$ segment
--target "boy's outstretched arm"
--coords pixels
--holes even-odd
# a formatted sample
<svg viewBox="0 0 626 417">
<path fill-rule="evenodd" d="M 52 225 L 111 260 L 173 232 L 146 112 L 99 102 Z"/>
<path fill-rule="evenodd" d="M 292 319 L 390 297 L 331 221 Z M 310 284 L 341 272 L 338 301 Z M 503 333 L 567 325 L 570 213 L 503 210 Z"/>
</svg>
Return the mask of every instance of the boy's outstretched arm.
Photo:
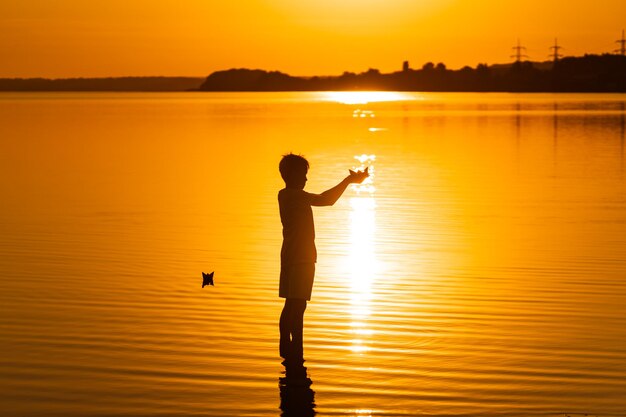
<svg viewBox="0 0 626 417">
<path fill-rule="evenodd" d="M 349 185 L 353 183 L 361 183 L 369 176 L 368 171 L 368 167 L 364 171 L 358 172 L 350 171 L 350 175 L 349 175 L 334 187 L 318 195 L 314 195 L 310 205 L 317 206 L 332 206 L 341 196 Z"/>
</svg>

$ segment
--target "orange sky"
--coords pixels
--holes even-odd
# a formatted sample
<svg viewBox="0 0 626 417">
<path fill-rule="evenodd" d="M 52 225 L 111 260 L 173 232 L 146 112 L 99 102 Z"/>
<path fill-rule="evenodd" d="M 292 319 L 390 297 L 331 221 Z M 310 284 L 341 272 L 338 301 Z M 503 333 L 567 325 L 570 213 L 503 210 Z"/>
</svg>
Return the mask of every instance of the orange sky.
<svg viewBox="0 0 626 417">
<path fill-rule="evenodd" d="M 452 68 L 484 62 L 495 63 L 507 62 L 518 36 L 533 61 L 547 59 L 549 47 L 557 36 L 565 54 L 601 53 L 612 51 L 626 24 L 626 0 L 585 1 L 581 0 L 383 0 L 95 0 L 0 0 L 0 77 L 78 77 L 141 75 L 166 75 L 205 76 L 215 70 L 242 67 L 284 71 L 294 75 L 339 74 L 346 70 L 358 72 L 373 68 L 388 72 L 400 69 L 403 60 L 409 60 L 413 67 L 420 67 L 426 61 L 443 62 Z"/>
</svg>

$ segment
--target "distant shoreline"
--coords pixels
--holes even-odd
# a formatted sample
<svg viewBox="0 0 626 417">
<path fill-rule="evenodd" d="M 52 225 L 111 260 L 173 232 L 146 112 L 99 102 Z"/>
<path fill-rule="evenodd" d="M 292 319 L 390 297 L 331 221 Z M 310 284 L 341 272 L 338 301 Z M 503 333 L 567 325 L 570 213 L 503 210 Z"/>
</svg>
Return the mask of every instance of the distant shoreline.
<svg viewBox="0 0 626 417">
<path fill-rule="evenodd" d="M 195 77 L 127 77 L 54 79 L 36 78 L 0 78 L 0 92 L 175 92 L 194 91 L 217 92 L 288 92 L 311 91 L 379 91 L 428 92 L 513 92 L 626 93 L 626 56 L 605 54 L 562 58 L 557 61 L 537 62 L 518 62 L 510 64 L 479 65 L 474 68 L 467 66 L 457 70 L 448 70 L 444 64 L 425 63 L 420 69 L 410 68 L 408 62 L 404 63 L 402 70 L 390 73 L 382 73 L 374 68 L 361 73 L 346 72 L 338 76 L 319 76 L 303 77 L 293 76 L 277 71 L 240 68 L 214 72 L 205 78 Z"/>
<path fill-rule="evenodd" d="M 200 77 L 180 77 L 150 76 L 144 77 L 139 76 L 135 77 L 112 77 L 90 78 L 66 78 L 58 79 L 36 78 L 0 78 L 0 91 L 7 92 L 179 92 L 197 89 L 205 79 Z"/>
</svg>

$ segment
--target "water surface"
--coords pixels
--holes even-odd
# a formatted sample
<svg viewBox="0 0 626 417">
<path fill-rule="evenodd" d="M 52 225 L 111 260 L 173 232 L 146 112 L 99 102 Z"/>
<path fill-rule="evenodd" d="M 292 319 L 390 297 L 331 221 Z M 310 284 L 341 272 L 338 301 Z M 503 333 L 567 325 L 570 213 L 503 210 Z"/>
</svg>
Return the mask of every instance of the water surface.
<svg viewBox="0 0 626 417">
<path fill-rule="evenodd" d="M 602 416 L 626 416 L 626 266 L 625 95 L 462 94 L 192 93 L 150 94 L 79 93 L 5 94 L 0 95 L 0 357 L 0 402 L 3 414 L 16 416 L 281 415 L 280 405 L 304 416 L 311 407 L 320 415 L 373 416 L 433 415 L 438 416 L 539 416 L 584 413 Z M 283 185 L 277 169 L 280 155 L 292 151 L 305 154 L 311 163 L 307 190 L 318 193 L 336 184 L 352 168 L 369 165 L 375 174 L 369 186 L 349 189 L 335 207 L 314 209 L 319 257 L 313 297 L 305 315 L 305 351 L 312 390 L 279 389 L 278 318 L 282 304 L 277 295 L 281 233 L 276 194 Z M 201 289 L 201 272 L 214 270 L 216 286 Z"/>
</svg>

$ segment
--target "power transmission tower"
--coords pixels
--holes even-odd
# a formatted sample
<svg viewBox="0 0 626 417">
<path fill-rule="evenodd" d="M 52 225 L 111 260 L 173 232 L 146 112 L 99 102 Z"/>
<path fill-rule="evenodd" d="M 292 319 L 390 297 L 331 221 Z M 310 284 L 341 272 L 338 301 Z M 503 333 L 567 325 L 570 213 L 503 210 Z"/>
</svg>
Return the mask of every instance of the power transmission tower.
<svg viewBox="0 0 626 417">
<path fill-rule="evenodd" d="M 520 41 L 518 38 L 517 44 L 518 45 L 511 48 L 515 51 L 515 54 L 510 57 L 515 58 L 515 62 L 520 64 L 523 58 L 528 58 L 528 55 L 527 55 L 522 52 L 526 50 L 526 48 L 520 45 Z"/>
<path fill-rule="evenodd" d="M 626 56 L 626 41 L 625 37 L 624 30 L 622 30 L 622 37 L 620 40 L 614 41 L 619 44 L 620 44 L 620 48 L 619 48 L 613 51 L 623 56 Z"/>
<path fill-rule="evenodd" d="M 559 58 L 563 57 L 563 56 L 560 52 L 559 54 L 559 50 L 563 49 L 562 47 L 558 45 L 557 38 L 555 38 L 555 42 L 553 47 L 552 45 L 549 49 L 553 51 L 552 52 L 550 55 L 555 63 L 559 60 Z"/>
</svg>

